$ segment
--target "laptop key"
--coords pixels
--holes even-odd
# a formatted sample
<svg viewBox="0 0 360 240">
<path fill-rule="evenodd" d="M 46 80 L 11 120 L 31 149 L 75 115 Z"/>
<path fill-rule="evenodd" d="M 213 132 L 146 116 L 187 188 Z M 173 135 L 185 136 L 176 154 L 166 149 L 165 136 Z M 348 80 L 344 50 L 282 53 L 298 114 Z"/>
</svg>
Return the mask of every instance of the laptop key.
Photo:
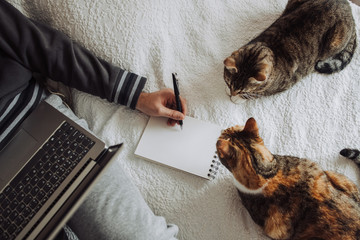
<svg viewBox="0 0 360 240">
<path fill-rule="evenodd" d="M 67 160 L 66 160 L 63 165 L 64 168 L 67 169 L 71 166 L 71 161 Z"/>
<path fill-rule="evenodd" d="M 44 164 L 44 161 L 40 160 L 39 160 L 35 166 L 36 169 L 40 169 Z"/>
<path fill-rule="evenodd" d="M 76 140 L 78 143 L 82 143 L 82 141 L 87 137 L 82 133 L 80 134 L 79 134 Z"/>
<path fill-rule="evenodd" d="M 55 173 L 59 176 L 63 176 L 65 172 L 65 169 L 63 167 L 59 167 Z"/>
<path fill-rule="evenodd" d="M 57 137 L 55 136 L 51 136 L 48 141 L 48 144 L 49 142 L 52 146 L 54 144 L 57 139 Z"/>
<path fill-rule="evenodd" d="M 73 150 L 74 151 L 79 145 L 79 143 L 77 142 L 73 142 L 70 147 L 72 151 Z"/>
<path fill-rule="evenodd" d="M 55 147 L 58 148 L 62 147 L 63 145 L 63 141 L 60 139 L 58 139 L 54 144 Z"/>
<path fill-rule="evenodd" d="M 67 132 L 64 132 L 60 137 L 61 140 L 65 140 L 68 139 L 69 135 Z"/>
<path fill-rule="evenodd" d="M 50 170 L 53 172 L 56 172 L 60 167 L 60 165 L 56 163 L 54 163 Z"/>
<path fill-rule="evenodd" d="M 3 193 L 6 195 L 10 194 L 11 190 L 12 192 L 12 188 L 9 184 L 4 190 Z"/>
<path fill-rule="evenodd" d="M 51 190 L 52 186 L 50 183 L 49 183 L 45 184 L 45 185 L 43 189 L 45 192 L 49 192 Z"/>
<path fill-rule="evenodd" d="M 32 189 L 32 185 L 28 184 L 29 185 L 26 185 L 23 191 L 25 192 L 23 193 L 27 193 L 31 191 Z"/>
<path fill-rule="evenodd" d="M 3 211 L 2 215 L 5 219 L 6 218 L 11 214 L 11 209 L 9 208 L 7 208 Z"/>
<path fill-rule="evenodd" d="M 23 178 L 22 183 L 25 185 L 30 182 L 31 178 L 29 175 L 27 175 Z"/>
<path fill-rule="evenodd" d="M 26 204 L 30 204 L 29 203 L 32 199 L 33 198 L 29 195 L 28 195 L 24 198 L 23 202 Z"/>
<path fill-rule="evenodd" d="M 29 207 L 25 207 L 22 212 L 22 216 L 26 217 L 24 218 L 29 218 L 29 214 L 30 215 L 32 211 L 31 210 Z"/>
<path fill-rule="evenodd" d="M 16 198 L 16 200 L 19 200 L 17 201 L 22 202 L 26 195 L 22 190 L 21 192 L 19 192 Z"/>
<path fill-rule="evenodd" d="M 4 221 L 2 223 L 2 227 L 5 231 L 11 224 L 11 223 L 8 219 L 4 219 Z"/>
<path fill-rule="evenodd" d="M 69 139 L 73 141 L 74 140 L 77 138 L 80 133 L 80 131 L 78 130 L 76 130 L 70 134 Z"/>
<path fill-rule="evenodd" d="M 78 154 L 82 154 L 83 153 L 85 149 L 81 146 L 77 147 L 76 151 Z"/>
<path fill-rule="evenodd" d="M 54 154 L 55 153 L 57 149 L 54 147 L 49 147 L 51 148 L 47 150 L 49 151 L 47 151 L 50 156 Z"/>
<path fill-rule="evenodd" d="M 33 188 L 31 192 L 31 195 L 35 197 L 38 193 L 40 190 L 40 188 L 36 186 L 36 187 Z"/>
<path fill-rule="evenodd" d="M 25 209 L 26 205 L 25 203 L 19 203 L 18 207 L 15 209 L 20 213 Z"/>
<path fill-rule="evenodd" d="M 49 171 L 44 175 L 44 179 L 48 180 L 46 181 L 50 180 L 53 175 L 53 173 Z"/>
<path fill-rule="evenodd" d="M 8 235 L 5 231 L 4 233 L 1 234 L 0 237 L 2 240 L 6 240 L 10 239 L 9 233 Z"/>
<path fill-rule="evenodd" d="M 38 183 L 37 184 L 37 185 L 40 189 L 46 184 L 46 180 L 44 179 L 40 179 Z"/>
<path fill-rule="evenodd" d="M 63 148 L 62 146 L 57 148 L 59 149 L 56 151 L 56 154 L 58 155 L 55 155 L 52 157 L 56 156 L 60 156 L 65 152 L 66 148 Z"/>
<path fill-rule="evenodd" d="M 31 211 L 28 215 L 29 220 L 34 217 L 34 215 L 37 213 L 33 210 L 35 209 L 31 209 Z"/>
<path fill-rule="evenodd" d="M 69 160 L 74 163 L 74 162 L 76 159 L 78 155 L 79 154 L 75 152 L 71 152 L 73 153 L 68 157 L 68 161 Z M 76 166 L 76 161 L 75 164 Z"/>
<path fill-rule="evenodd" d="M 12 222 L 13 221 L 18 217 L 18 212 L 17 211 L 13 211 L 9 216 L 9 218 Z"/>
<path fill-rule="evenodd" d="M 23 228 L 21 225 L 21 221 L 18 225 L 17 222 L 19 222 L 15 220 L 15 225 L 16 223 L 17 227 L 14 233 L 15 235 L 15 236 L 20 233 Z"/>
<path fill-rule="evenodd" d="M 49 160 L 50 159 L 50 155 L 48 154 L 44 154 L 42 158 L 41 159 L 42 162 L 45 162 Z"/>
<path fill-rule="evenodd" d="M 11 191 L 7 197 L 10 201 L 16 198 L 16 193 L 17 192 L 13 191 L 12 192 Z"/>
<path fill-rule="evenodd" d="M 21 226 L 22 222 L 25 220 L 23 216 L 19 215 L 14 221 L 16 225 Z"/>
<path fill-rule="evenodd" d="M 35 175 L 36 177 L 36 175 L 38 171 L 35 167 L 34 168 L 33 167 L 29 173 L 29 174 L 32 179 Z"/>
<path fill-rule="evenodd" d="M 16 200 L 12 200 L 9 206 L 11 210 L 12 209 L 15 209 L 19 204 L 20 203 Z"/>
<path fill-rule="evenodd" d="M 39 169 L 38 174 L 37 172 L 37 177 L 39 177 L 41 179 L 46 173 L 45 169 Z"/>
<path fill-rule="evenodd" d="M 13 225 L 10 225 L 7 230 L 7 231 L 10 235 L 14 233 L 16 229 L 17 228 Z"/>
<path fill-rule="evenodd" d="M 40 202 L 36 199 L 34 198 L 30 201 L 29 206 L 29 207 L 33 209 L 37 207 L 39 203 Z"/>
<path fill-rule="evenodd" d="M 17 193 L 21 192 L 24 188 L 24 184 L 20 183 L 16 186 L 15 191 Z"/>
<path fill-rule="evenodd" d="M 42 190 L 37 194 L 36 198 L 38 198 L 36 199 L 43 203 L 46 202 L 47 198 L 46 197 L 46 193 Z"/>
<path fill-rule="evenodd" d="M 42 150 L 46 151 L 51 147 L 51 143 L 47 142 L 43 145 Z"/>
<path fill-rule="evenodd" d="M 11 202 L 7 199 L 4 199 L 1 204 L 1 207 L 5 209 L 10 203 Z"/>
<path fill-rule="evenodd" d="M 50 181 L 54 186 L 57 182 L 58 184 L 59 177 L 57 175 L 53 175 L 53 176 L 50 180 Z"/>
<path fill-rule="evenodd" d="M 73 126 L 69 126 L 67 130 L 66 129 L 66 133 L 70 135 L 75 129 Z"/>
<path fill-rule="evenodd" d="M 37 185 L 36 184 L 39 180 L 40 179 L 36 176 L 35 176 L 31 179 L 30 183 L 33 185 Z"/>
<path fill-rule="evenodd" d="M 67 130 L 70 126 L 71 125 L 67 122 L 64 122 L 61 126 L 60 128 L 63 130 Z"/>
<path fill-rule="evenodd" d="M 47 161 L 44 165 L 43 168 L 46 170 L 50 169 L 52 165 L 52 162 L 51 161 Z"/>
</svg>

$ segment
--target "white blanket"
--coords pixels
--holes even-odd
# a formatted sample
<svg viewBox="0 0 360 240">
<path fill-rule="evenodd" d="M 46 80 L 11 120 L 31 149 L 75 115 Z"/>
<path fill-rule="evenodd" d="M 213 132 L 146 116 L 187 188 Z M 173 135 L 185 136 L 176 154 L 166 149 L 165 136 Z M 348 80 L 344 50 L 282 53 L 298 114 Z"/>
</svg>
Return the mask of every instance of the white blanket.
<svg viewBox="0 0 360 240">
<path fill-rule="evenodd" d="M 243 125 L 249 117 L 254 117 L 257 121 L 266 146 L 274 153 L 291 155 L 313 159 L 325 169 L 343 173 L 359 184 L 359 172 L 353 163 L 339 156 L 339 151 L 345 147 L 360 147 L 360 81 L 359 77 L 360 47 L 356 50 L 353 60 L 343 71 L 329 76 L 315 73 L 307 77 L 287 91 L 277 95 L 237 104 L 232 103 L 225 92 L 223 77 L 223 59 L 268 27 L 282 12 L 286 4 L 286 0 L 255 1 L 251 0 L 229 0 L 225 1 L 207 0 L 175 0 L 171 1 L 115 0 L 100 1 L 78 0 L 55 1 L 51 0 L 8 0 L 27 15 L 45 22 L 62 31 L 100 57 L 130 71 L 148 77 L 145 91 L 155 91 L 165 87 L 172 87 L 171 72 L 177 72 L 180 79 L 181 95 L 187 99 L 189 116 L 217 124 L 225 128 L 237 124 Z M 91 129 L 109 145 L 125 141 L 125 148 L 118 160 L 130 174 L 155 214 L 164 216 L 168 222 L 177 224 L 180 229 L 179 238 L 190 240 L 221 239 L 267 239 L 260 228 L 254 223 L 241 203 L 228 171 L 222 168 L 217 179 L 208 181 L 192 175 L 148 162 L 135 156 L 134 151 L 148 119 L 146 115 L 77 91 L 74 96 L 77 115 L 87 120 Z M 360 21 L 360 8 L 351 3 L 357 27 Z M 360 34 L 357 29 L 358 43 Z"/>
</svg>

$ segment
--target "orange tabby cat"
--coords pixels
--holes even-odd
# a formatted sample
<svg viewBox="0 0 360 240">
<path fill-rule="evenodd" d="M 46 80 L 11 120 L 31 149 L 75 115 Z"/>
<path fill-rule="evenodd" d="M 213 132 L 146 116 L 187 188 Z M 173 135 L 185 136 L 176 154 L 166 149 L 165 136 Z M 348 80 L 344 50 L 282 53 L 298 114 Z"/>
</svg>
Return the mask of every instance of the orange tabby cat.
<svg viewBox="0 0 360 240">
<path fill-rule="evenodd" d="M 331 240 L 360 239 L 360 194 L 356 185 L 343 175 L 334 172 L 322 170 L 318 164 L 309 160 L 291 156 L 274 155 L 264 146 L 264 142 L 259 135 L 257 122 L 251 117 L 246 123 L 245 127 L 235 126 L 223 131 L 216 144 L 219 158 L 224 166 L 233 174 L 234 180 L 243 204 L 247 209 L 253 220 L 264 229 L 265 233 L 273 239 L 318 239 Z"/>
</svg>

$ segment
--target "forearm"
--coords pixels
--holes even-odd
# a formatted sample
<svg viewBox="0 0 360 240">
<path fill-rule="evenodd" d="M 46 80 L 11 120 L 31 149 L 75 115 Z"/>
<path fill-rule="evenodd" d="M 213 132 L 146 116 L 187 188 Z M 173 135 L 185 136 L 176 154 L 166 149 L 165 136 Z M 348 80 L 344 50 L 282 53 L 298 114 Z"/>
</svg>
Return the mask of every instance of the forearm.
<svg viewBox="0 0 360 240">
<path fill-rule="evenodd" d="M 62 82 L 66 85 L 105 99 L 135 108 L 138 97 L 147 79 L 123 70 L 97 57 L 89 51 L 74 42 L 62 33 L 51 28 L 43 24 L 38 23 L 27 18 L 5 1 L 0 0 L 0 49 L 10 58 L 18 62 L 26 68 L 33 72 L 37 72 L 56 81 Z"/>
</svg>

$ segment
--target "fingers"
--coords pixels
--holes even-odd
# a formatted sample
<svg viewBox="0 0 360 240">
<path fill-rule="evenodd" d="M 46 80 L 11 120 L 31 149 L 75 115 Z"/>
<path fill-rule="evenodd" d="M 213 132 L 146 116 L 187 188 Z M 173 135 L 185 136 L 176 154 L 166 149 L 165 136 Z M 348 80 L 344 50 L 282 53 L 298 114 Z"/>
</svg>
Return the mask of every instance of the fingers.
<svg viewBox="0 0 360 240">
<path fill-rule="evenodd" d="M 180 99 L 182 108 L 182 112 L 176 111 L 176 106 L 175 95 L 172 89 L 163 89 L 157 92 L 149 93 L 142 93 L 140 94 L 136 108 L 142 112 L 150 116 L 158 116 L 165 117 L 169 118 L 168 124 L 172 126 L 176 124 L 179 120 L 183 120 L 187 113 L 187 109 L 186 100 L 180 96 Z"/>
<path fill-rule="evenodd" d="M 171 126 L 175 126 L 176 122 L 177 123 L 179 122 L 173 119 L 169 118 L 167 122 L 168 125 Z"/>
<path fill-rule="evenodd" d="M 167 124 L 170 126 L 174 126 L 175 124 L 179 124 L 179 120 L 183 120 L 185 117 L 185 115 L 180 113 L 180 112 L 174 110 L 168 115 L 168 119 Z"/>
<path fill-rule="evenodd" d="M 172 118 L 170 119 L 177 120 L 183 120 L 185 117 L 186 116 L 182 113 L 176 110 L 171 109 L 166 107 L 165 107 L 161 109 L 160 115 L 161 115 L 165 117 Z"/>
<path fill-rule="evenodd" d="M 171 109 L 177 110 L 176 108 L 175 95 L 172 89 L 166 88 L 168 89 L 163 89 L 164 92 L 166 92 L 166 96 L 168 103 L 167 107 Z M 182 109 L 182 112 L 184 116 L 184 118 L 187 113 L 187 108 L 186 99 L 180 96 L 180 100 Z M 183 118 L 181 119 L 176 119 L 178 120 L 182 120 Z"/>
</svg>

